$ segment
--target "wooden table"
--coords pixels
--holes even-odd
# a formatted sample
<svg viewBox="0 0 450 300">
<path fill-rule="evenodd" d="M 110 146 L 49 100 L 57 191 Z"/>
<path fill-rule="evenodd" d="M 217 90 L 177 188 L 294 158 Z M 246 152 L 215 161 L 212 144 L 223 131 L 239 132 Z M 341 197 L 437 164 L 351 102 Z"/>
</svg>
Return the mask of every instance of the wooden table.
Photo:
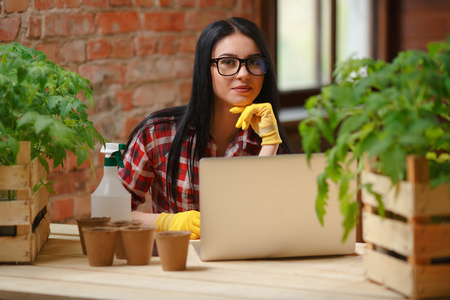
<svg viewBox="0 0 450 300">
<path fill-rule="evenodd" d="M 51 224 L 52 233 L 33 265 L 0 265 L 0 299 L 20 298 L 33 299 L 81 299 L 197 299 L 352 299 L 404 299 L 401 295 L 364 279 L 363 258 L 364 244 L 357 244 L 356 253 L 352 255 L 333 257 L 259 260 L 208 262 L 201 261 L 197 253 L 199 241 L 191 241 L 188 255 L 187 270 L 179 272 L 166 272 L 162 270 L 158 257 L 153 257 L 149 266 L 128 266 L 125 260 L 114 260 L 114 265 L 107 267 L 90 267 L 86 256 L 82 252 L 76 225 Z"/>
</svg>

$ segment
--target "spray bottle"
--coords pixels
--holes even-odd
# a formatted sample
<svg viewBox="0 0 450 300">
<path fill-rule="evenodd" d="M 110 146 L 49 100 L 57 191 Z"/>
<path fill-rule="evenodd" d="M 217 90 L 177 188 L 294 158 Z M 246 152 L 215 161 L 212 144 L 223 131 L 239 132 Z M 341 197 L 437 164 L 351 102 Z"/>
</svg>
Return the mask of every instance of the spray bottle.
<svg viewBox="0 0 450 300">
<path fill-rule="evenodd" d="M 117 170 L 117 166 L 124 167 L 122 157 L 121 150 L 125 150 L 126 144 L 110 143 L 106 143 L 106 145 L 101 147 L 101 153 L 105 153 L 104 164 L 104 174 L 102 180 L 96 190 L 91 195 L 91 217 L 111 217 L 111 221 L 126 220 L 131 220 L 131 195 L 125 188 L 119 178 Z"/>
</svg>

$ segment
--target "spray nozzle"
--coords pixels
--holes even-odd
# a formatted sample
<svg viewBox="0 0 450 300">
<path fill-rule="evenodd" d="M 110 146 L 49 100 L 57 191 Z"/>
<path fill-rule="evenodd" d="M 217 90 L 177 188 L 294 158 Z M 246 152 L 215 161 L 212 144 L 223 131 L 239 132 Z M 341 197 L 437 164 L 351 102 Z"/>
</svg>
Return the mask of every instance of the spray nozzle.
<svg viewBox="0 0 450 300">
<path fill-rule="evenodd" d="M 121 151 L 126 149 L 126 145 L 125 144 L 113 143 L 107 143 L 101 148 L 100 152 L 105 154 L 105 166 L 117 166 L 117 165 L 123 168 L 124 167 L 122 155 Z"/>
</svg>

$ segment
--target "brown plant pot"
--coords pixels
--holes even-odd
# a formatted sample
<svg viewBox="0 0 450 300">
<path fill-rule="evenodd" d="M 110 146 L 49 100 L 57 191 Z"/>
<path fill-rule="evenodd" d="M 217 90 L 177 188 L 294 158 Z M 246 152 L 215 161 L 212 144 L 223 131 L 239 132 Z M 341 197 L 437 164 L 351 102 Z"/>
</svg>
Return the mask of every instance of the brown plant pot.
<svg viewBox="0 0 450 300">
<path fill-rule="evenodd" d="M 158 248 L 158 252 L 162 268 L 165 271 L 180 271 L 186 269 L 186 264 L 188 249 L 190 233 L 189 231 L 168 231 L 166 232 L 157 232 L 155 235 L 156 240 L 156 244 Z"/>
<path fill-rule="evenodd" d="M 83 230 L 81 230 L 85 227 L 96 227 L 109 225 L 108 224 L 110 220 L 110 217 L 83 217 L 85 218 L 80 218 L 76 220 L 77 222 L 80 239 L 81 244 L 82 248 L 83 254 L 87 254 L 85 243 Z"/>
<path fill-rule="evenodd" d="M 112 227 L 85 227 L 82 229 L 84 234 L 85 242 L 89 263 L 92 266 L 112 266 L 115 250 L 117 235 L 119 229 Z"/>
<path fill-rule="evenodd" d="M 150 262 L 152 254 L 154 242 L 154 235 L 156 228 L 155 226 L 129 226 L 120 228 L 121 233 L 125 252 L 128 265 L 148 265 Z"/>
<path fill-rule="evenodd" d="M 119 230 L 116 243 L 115 256 L 118 259 L 126 259 L 126 257 L 123 240 L 122 237 L 122 232 L 123 231 Z M 139 220 L 121 220 L 117 221 L 114 221 L 109 223 L 110 226 L 120 228 L 128 226 L 138 226 L 142 225 L 143 221 Z"/>
</svg>

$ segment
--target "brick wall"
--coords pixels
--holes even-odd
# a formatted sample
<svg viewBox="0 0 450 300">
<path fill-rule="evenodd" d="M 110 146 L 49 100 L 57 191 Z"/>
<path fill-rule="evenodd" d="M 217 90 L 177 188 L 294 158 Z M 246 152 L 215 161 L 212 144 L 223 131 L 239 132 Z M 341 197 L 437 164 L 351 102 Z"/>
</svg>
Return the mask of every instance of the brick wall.
<svg viewBox="0 0 450 300">
<path fill-rule="evenodd" d="M 259 0 L 0 0 L 1 9 L 0 24 L 0 42 L 5 43 L 15 41 L 42 51 L 54 62 L 91 80 L 95 88 L 95 108 L 90 111 L 90 119 L 102 135 L 111 142 L 125 142 L 132 129 L 149 113 L 162 108 L 186 103 L 189 99 L 196 41 L 205 26 L 215 20 L 236 16 L 240 16 L 255 20 L 259 14 Z M 95 167 L 96 179 L 88 162 L 77 168 L 75 156 L 69 154 L 64 166 L 51 171 L 49 177 L 57 194 L 51 194 L 49 208 L 53 222 L 73 223 L 75 218 L 90 214 L 90 195 L 96 188 L 103 174 L 103 156 L 93 150 L 92 156 Z"/>
</svg>

